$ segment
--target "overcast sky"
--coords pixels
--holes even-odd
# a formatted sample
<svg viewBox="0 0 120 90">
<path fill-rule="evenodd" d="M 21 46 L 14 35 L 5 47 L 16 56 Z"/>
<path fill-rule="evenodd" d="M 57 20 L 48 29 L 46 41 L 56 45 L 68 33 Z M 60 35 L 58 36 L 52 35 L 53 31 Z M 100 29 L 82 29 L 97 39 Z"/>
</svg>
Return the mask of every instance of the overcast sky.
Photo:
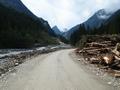
<svg viewBox="0 0 120 90">
<path fill-rule="evenodd" d="M 120 0 L 22 0 L 25 5 L 36 15 L 43 18 L 44 19 L 48 21 L 52 28 L 55 24 L 56 25 L 61 29 L 64 30 L 62 29 L 67 28 L 69 29 L 74 26 L 85 21 L 91 16 L 98 10 L 101 9 L 106 8 L 110 10 L 115 10 L 120 8 Z"/>
</svg>

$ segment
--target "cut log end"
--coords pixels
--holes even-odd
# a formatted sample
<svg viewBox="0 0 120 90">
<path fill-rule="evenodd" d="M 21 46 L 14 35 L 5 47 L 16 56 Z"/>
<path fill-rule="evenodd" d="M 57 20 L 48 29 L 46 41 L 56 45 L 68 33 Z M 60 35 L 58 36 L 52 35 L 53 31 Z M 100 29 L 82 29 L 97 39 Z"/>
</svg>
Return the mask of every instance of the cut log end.
<svg viewBox="0 0 120 90">
<path fill-rule="evenodd" d="M 114 61 L 115 60 L 114 55 L 110 54 L 108 55 L 106 55 L 102 57 L 103 61 L 108 65 L 112 64 Z"/>
</svg>

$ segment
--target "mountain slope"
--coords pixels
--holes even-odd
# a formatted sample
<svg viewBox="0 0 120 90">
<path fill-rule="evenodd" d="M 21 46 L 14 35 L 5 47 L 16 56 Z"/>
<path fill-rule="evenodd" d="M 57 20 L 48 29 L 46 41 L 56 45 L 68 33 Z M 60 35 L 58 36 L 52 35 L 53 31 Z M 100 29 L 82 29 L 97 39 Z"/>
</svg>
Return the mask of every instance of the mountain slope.
<svg viewBox="0 0 120 90">
<path fill-rule="evenodd" d="M 105 21 L 109 19 L 109 18 L 113 13 L 114 12 L 109 12 L 104 9 L 102 9 L 97 12 L 90 18 L 84 23 L 86 28 L 88 27 L 92 29 L 97 28 L 99 28 L 103 23 L 104 25 Z"/>
<path fill-rule="evenodd" d="M 106 29 L 106 33 L 108 33 L 115 34 L 120 33 L 120 10 L 116 11 L 105 23 L 106 24 L 99 29 L 103 29 L 105 31 Z"/>
<path fill-rule="evenodd" d="M 87 31 L 87 29 L 91 29 L 98 28 L 106 22 L 106 20 L 110 19 L 109 18 L 113 13 L 114 12 L 109 12 L 104 9 L 102 9 L 98 11 L 91 17 L 86 21 L 87 22 L 82 23 L 82 25 L 83 23 L 86 29 Z M 72 28 L 67 32 L 66 33 L 64 36 L 68 39 L 70 39 L 71 35 L 76 31 L 79 30 L 80 24 L 78 25 L 77 25 Z"/>
<path fill-rule="evenodd" d="M 40 22 L 39 18 L 38 20 L 37 20 L 33 18 L 29 15 L 24 13 L 22 13 L 14 9 L 9 7 L 9 8 L 4 5 L 5 4 L 0 3 L 0 41 L 1 39 L 0 44 L 0 48 L 27 48 L 32 47 L 37 45 L 38 46 L 46 45 L 51 44 L 55 44 L 57 43 L 56 39 L 50 36 L 47 31 L 49 31 L 50 26 L 46 27 L 47 26 L 43 24 L 45 24 L 48 23 L 46 21 Z M 45 22 L 46 22 L 46 23 L 42 23 Z"/>
<path fill-rule="evenodd" d="M 26 7 L 22 2 L 21 0 L 0 0 L 0 3 L 5 6 L 9 8 L 15 9 L 16 11 L 24 13 L 33 17 L 35 17 L 35 15 L 27 8 Z"/>
<path fill-rule="evenodd" d="M 80 40 L 82 35 L 97 35 L 95 34 L 100 35 L 106 34 L 104 35 L 108 34 L 106 35 L 111 34 L 120 34 L 120 10 L 117 11 L 113 14 L 106 20 L 105 19 L 104 23 L 100 24 L 102 25 L 96 28 L 92 28 L 88 27 L 90 28 L 86 28 L 85 23 L 81 24 L 80 25 L 78 30 L 74 31 L 71 35 L 70 40 L 73 45 L 74 45 Z"/>
<path fill-rule="evenodd" d="M 22 2 L 21 0 L 0 0 L 0 3 L 4 6 L 8 8 L 10 8 L 16 10 L 18 12 L 23 13 L 31 17 L 37 21 L 41 24 L 42 24 L 42 26 L 46 32 L 47 32 L 51 35 L 53 35 L 53 33 L 51 33 L 51 28 L 48 22 L 41 18 L 39 18 L 32 13 Z"/>
<path fill-rule="evenodd" d="M 56 35 L 57 36 L 64 34 L 62 33 L 64 32 L 61 32 L 59 28 L 56 26 L 55 25 L 52 29 Z"/>
<path fill-rule="evenodd" d="M 63 36 L 68 40 L 70 40 L 71 35 L 76 31 L 78 30 L 80 25 L 76 25 L 76 26 L 72 28 L 66 32 L 64 32 Z"/>
</svg>

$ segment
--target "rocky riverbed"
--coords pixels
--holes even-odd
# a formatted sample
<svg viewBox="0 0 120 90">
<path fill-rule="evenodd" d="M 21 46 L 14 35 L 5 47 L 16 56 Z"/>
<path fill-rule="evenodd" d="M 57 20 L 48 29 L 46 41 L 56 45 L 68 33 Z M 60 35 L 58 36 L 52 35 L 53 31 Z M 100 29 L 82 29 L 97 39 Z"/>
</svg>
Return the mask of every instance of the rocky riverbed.
<svg viewBox="0 0 120 90">
<path fill-rule="evenodd" d="M 57 46 L 52 46 L 40 47 L 32 49 L 1 49 L 0 52 L 0 76 L 1 76 L 5 75 L 3 74 L 9 71 L 14 67 L 17 66 L 22 63 L 26 61 L 26 60 L 30 60 L 30 59 L 35 57 L 41 54 L 43 54 L 51 52 L 62 49 L 72 48 L 69 46 L 65 45 L 63 46 L 59 45 Z"/>
</svg>

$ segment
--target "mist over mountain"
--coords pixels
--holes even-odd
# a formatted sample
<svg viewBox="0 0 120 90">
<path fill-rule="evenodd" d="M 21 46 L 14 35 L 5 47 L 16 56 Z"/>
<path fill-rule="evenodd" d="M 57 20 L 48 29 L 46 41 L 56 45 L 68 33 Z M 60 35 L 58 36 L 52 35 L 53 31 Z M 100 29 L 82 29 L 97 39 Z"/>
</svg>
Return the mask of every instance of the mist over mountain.
<svg viewBox="0 0 120 90">
<path fill-rule="evenodd" d="M 100 13 L 95 13 L 95 15 L 86 21 L 86 22 L 76 26 L 73 28 L 72 33 L 69 40 L 70 40 L 73 45 L 75 45 L 80 39 L 82 35 L 100 35 L 107 34 L 105 35 L 112 34 L 119 34 L 120 32 L 120 10 L 118 10 L 112 13 L 106 13 L 106 12 L 102 10 L 102 12 L 101 14 L 101 10 L 97 12 L 99 12 Z M 94 17 L 96 17 L 97 15 L 97 18 L 94 19 Z M 75 28 L 77 27 L 77 29 L 73 29 Z M 71 31 L 70 29 L 69 33 Z"/>
<path fill-rule="evenodd" d="M 97 28 L 98 28 L 103 24 L 104 24 L 106 20 L 107 20 L 111 17 L 114 12 L 110 12 L 104 9 L 102 9 L 98 11 L 91 17 L 85 22 L 84 22 L 86 29 L 88 27 L 92 29 Z"/>
<path fill-rule="evenodd" d="M 85 30 L 90 29 L 98 28 L 102 25 L 112 16 L 114 12 L 105 10 L 106 9 L 102 9 L 98 11 L 86 21 L 83 23 L 81 23 L 85 25 L 83 26 L 87 29 Z M 72 28 L 67 32 L 66 33 L 64 36 L 68 39 L 70 39 L 71 35 L 76 31 L 80 29 L 78 28 L 82 25 L 80 24 L 77 25 Z"/>
</svg>

